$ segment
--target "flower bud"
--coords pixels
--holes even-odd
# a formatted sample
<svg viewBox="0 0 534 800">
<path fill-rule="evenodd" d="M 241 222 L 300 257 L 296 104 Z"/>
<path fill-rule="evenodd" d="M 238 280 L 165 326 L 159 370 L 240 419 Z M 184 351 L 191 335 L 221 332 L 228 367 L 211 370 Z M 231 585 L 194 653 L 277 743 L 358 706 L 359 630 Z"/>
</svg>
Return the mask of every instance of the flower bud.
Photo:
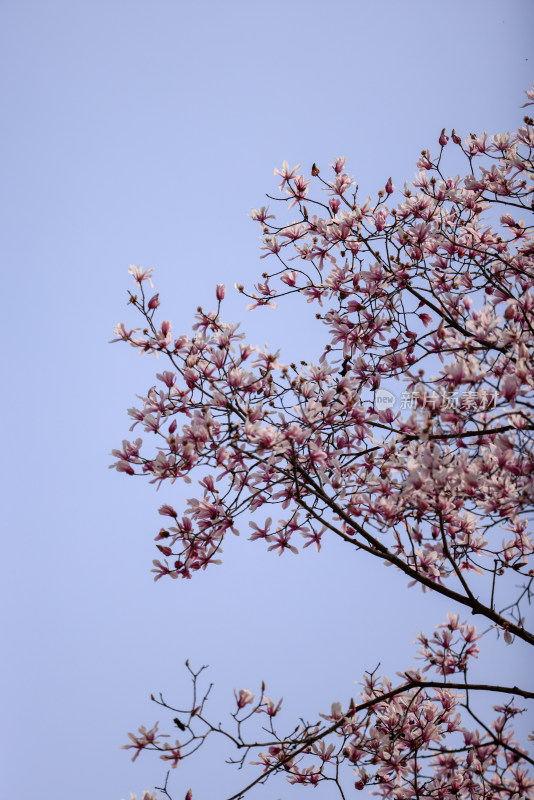
<svg viewBox="0 0 534 800">
<path fill-rule="evenodd" d="M 148 305 L 149 310 L 154 310 L 160 305 L 159 300 L 159 293 L 157 293 L 149 300 Z"/>
<path fill-rule="evenodd" d="M 217 284 L 216 291 L 216 296 L 218 301 L 222 301 L 224 299 L 225 295 L 225 291 L 226 289 L 225 284 Z"/>
</svg>

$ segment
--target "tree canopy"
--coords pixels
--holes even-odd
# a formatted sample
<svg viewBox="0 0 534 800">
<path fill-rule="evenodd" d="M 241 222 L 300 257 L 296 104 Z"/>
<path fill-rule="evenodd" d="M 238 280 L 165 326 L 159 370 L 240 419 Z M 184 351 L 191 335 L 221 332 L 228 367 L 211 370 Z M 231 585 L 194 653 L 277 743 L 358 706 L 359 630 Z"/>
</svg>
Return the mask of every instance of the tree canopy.
<svg viewBox="0 0 534 800">
<path fill-rule="evenodd" d="M 413 589 L 441 594 L 448 610 L 433 632 L 418 635 L 420 666 L 400 666 L 395 682 L 372 671 L 364 675 L 359 697 L 282 731 L 276 725 L 281 703 L 243 688 L 236 691 L 228 726 L 211 719 L 202 670 L 188 665 L 194 697 L 179 709 L 159 696 L 180 735 L 164 738 L 157 726 L 129 735 L 134 760 L 143 751 L 155 751 L 169 768 L 196 752 L 209 736 L 226 737 L 237 764 L 256 763 L 257 775 L 233 800 L 280 772 L 292 784 L 332 783 L 332 795 L 347 798 L 364 789 L 384 798 L 472 798 L 504 800 L 534 797 L 533 758 L 514 734 L 514 722 L 534 696 L 534 688 L 492 682 L 491 659 L 487 659 L 485 683 L 470 682 L 470 660 L 484 657 L 484 648 L 534 642 L 525 621 L 534 579 L 531 517 L 534 501 L 534 225 L 534 122 L 528 114 L 515 132 L 490 136 L 441 131 L 435 152 L 422 151 L 414 180 L 399 188 L 389 179 L 375 197 L 362 200 L 342 157 L 325 168 L 313 164 L 309 176 L 286 163 L 274 172 L 280 179 L 276 206 L 253 209 L 252 218 L 260 226 L 266 270 L 252 288 L 238 287 L 254 308 L 292 302 L 312 304 L 324 329 L 324 345 L 316 360 L 283 364 L 283 354 L 251 346 L 237 324 L 223 320 L 225 285 L 215 287 L 215 310 L 198 309 L 191 334 L 175 335 L 169 320 L 158 321 L 160 298 L 150 290 L 152 269 L 130 268 L 136 287 L 128 299 L 143 318 L 139 329 L 118 324 L 115 337 L 142 352 L 162 356 L 166 364 L 138 407 L 129 410 L 133 428 L 148 433 L 151 445 L 138 438 L 113 451 L 117 471 L 145 476 L 157 486 L 178 480 L 197 481 L 183 511 L 165 503 L 159 510 L 165 522 L 156 537 L 155 580 L 188 578 L 220 561 L 226 535 L 244 533 L 277 555 L 297 554 L 300 545 L 319 549 L 334 536 L 361 559 L 376 558 L 402 572 Z M 482 692 L 495 710 L 492 719 L 480 719 L 471 700 Z M 463 177 L 448 175 L 450 148 L 466 162 Z M 527 92 L 525 107 L 534 104 L 534 89 Z M 171 798 L 168 780 L 158 791 Z"/>
</svg>

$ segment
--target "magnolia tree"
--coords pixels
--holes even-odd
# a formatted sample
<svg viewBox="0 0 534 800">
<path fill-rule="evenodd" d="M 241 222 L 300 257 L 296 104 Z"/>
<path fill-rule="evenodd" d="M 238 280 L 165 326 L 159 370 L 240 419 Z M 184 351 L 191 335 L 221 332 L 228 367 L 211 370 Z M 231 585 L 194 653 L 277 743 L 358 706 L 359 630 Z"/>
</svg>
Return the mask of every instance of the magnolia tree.
<svg viewBox="0 0 534 800">
<path fill-rule="evenodd" d="M 408 585 L 443 596 L 445 609 L 434 631 L 420 634 L 417 666 L 401 665 L 395 681 L 371 671 L 363 677 L 358 697 L 337 703 L 314 720 L 280 729 L 277 718 L 281 703 L 243 688 L 236 690 L 227 725 L 211 718 L 203 672 L 188 665 L 193 695 L 177 708 L 161 696 L 152 699 L 169 712 L 169 734 L 142 727 L 129 738 L 134 761 L 143 751 L 154 751 L 168 768 L 175 768 L 211 737 L 225 738 L 235 764 L 256 764 L 254 775 L 233 800 L 281 773 L 290 783 L 315 787 L 326 781 L 342 799 L 364 789 L 383 798 L 534 798 L 533 758 L 514 734 L 516 719 L 534 698 L 533 687 L 493 682 L 489 662 L 486 683 L 472 681 L 469 667 L 489 638 L 491 648 L 534 644 L 524 620 L 534 577 L 529 519 L 534 504 L 534 269 L 533 182 L 534 122 L 528 115 L 515 133 L 466 136 L 442 131 L 436 152 L 422 151 L 415 180 L 399 190 L 390 178 L 374 199 L 359 200 L 357 187 L 340 157 L 325 171 L 314 164 L 309 177 L 283 163 L 277 217 L 264 207 L 251 213 L 262 231 L 262 257 L 269 267 L 254 288 L 237 287 L 255 307 L 275 306 L 277 301 L 315 304 L 325 341 L 314 362 L 280 364 L 279 353 L 255 348 L 221 312 L 225 286 L 216 286 L 216 310 L 198 310 L 191 335 L 174 335 L 169 320 L 158 321 L 159 297 L 151 292 L 151 269 L 130 268 L 136 287 L 129 300 L 143 319 L 141 328 L 116 327 L 116 339 L 164 358 L 165 366 L 139 408 L 129 409 L 134 425 L 149 434 L 151 448 L 138 438 L 113 451 L 118 472 L 147 476 L 156 486 L 179 479 L 197 485 L 183 510 L 164 504 L 159 511 L 165 522 L 156 537 L 155 579 L 184 579 L 219 562 L 225 536 L 241 532 L 276 554 L 297 553 L 297 544 L 319 548 L 333 536 L 363 560 L 375 558 L 405 574 Z M 451 147 L 465 162 L 465 177 L 449 177 L 445 164 Z M 475 699 L 482 696 L 495 713 L 482 717 Z M 161 794 L 170 799 L 169 769 Z M 528 92 L 526 106 L 534 104 L 534 89 Z M 390 402 L 397 385 L 398 409 Z"/>
</svg>

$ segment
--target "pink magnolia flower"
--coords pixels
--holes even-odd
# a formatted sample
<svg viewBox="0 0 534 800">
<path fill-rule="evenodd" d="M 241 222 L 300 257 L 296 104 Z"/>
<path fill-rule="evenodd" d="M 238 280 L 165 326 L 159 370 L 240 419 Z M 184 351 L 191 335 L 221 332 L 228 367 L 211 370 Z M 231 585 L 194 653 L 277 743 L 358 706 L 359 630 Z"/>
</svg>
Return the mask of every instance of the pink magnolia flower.
<svg viewBox="0 0 534 800">
<path fill-rule="evenodd" d="M 132 743 L 120 746 L 120 749 L 136 749 L 132 761 L 136 760 L 143 749 L 149 746 L 157 743 L 158 737 L 157 733 L 158 729 L 158 722 L 156 722 L 154 726 L 148 731 L 145 726 L 139 726 L 139 735 L 127 733 Z"/>
<path fill-rule="evenodd" d="M 329 201 L 329 205 L 334 215 L 337 214 L 338 211 L 340 207 L 341 203 L 340 199 L 337 197 L 331 197 Z"/>
<path fill-rule="evenodd" d="M 280 699 L 276 705 L 275 705 L 274 701 L 269 698 L 262 696 L 262 704 L 265 705 L 265 709 L 261 706 L 257 709 L 258 713 L 264 712 L 268 714 L 268 716 L 273 717 L 275 716 L 282 706 L 283 698 Z"/>
<path fill-rule="evenodd" d="M 177 513 L 173 507 L 167 504 L 165 504 L 161 506 L 159 510 L 159 514 L 162 515 L 172 517 L 176 519 L 177 517 Z"/>
<path fill-rule="evenodd" d="M 302 165 L 298 164 L 290 170 L 288 162 L 284 160 L 282 166 L 282 170 L 275 168 L 273 174 L 282 177 L 282 182 L 278 185 L 280 190 L 284 189 L 289 180 L 293 179 L 297 174 L 301 166 Z"/>
<path fill-rule="evenodd" d="M 262 206 L 260 209 L 252 209 L 251 217 L 255 221 L 257 221 L 263 224 L 269 219 L 275 219 L 275 215 L 269 215 L 268 213 L 269 207 Z"/>
<path fill-rule="evenodd" d="M 135 283 L 141 286 L 143 281 L 148 281 L 151 287 L 153 288 L 151 277 L 150 277 L 153 272 L 153 268 L 143 270 L 141 266 L 130 265 L 128 272 L 133 276 Z"/>
<path fill-rule="evenodd" d="M 246 704 L 252 704 L 254 700 L 254 696 L 249 690 L 245 689 L 241 689 L 238 695 L 234 689 L 234 695 L 236 699 L 237 705 L 239 709 L 243 708 Z"/>
<path fill-rule="evenodd" d="M 264 245 L 260 249 L 269 251 L 259 258 L 264 258 L 271 254 L 275 254 L 280 252 L 281 246 L 276 236 L 266 236 L 263 241 L 264 241 Z"/>
<path fill-rule="evenodd" d="M 296 283 L 298 277 L 298 273 L 294 270 L 285 272 L 281 275 L 281 281 L 285 283 L 289 286 L 294 287 Z"/>
<path fill-rule="evenodd" d="M 115 325 L 114 332 L 117 338 L 110 340 L 110 343 L 114 343 L 118 341 L 131 341 L 133 333 L 138 333 L 139 329 L 132 329 L 128 332 L 123 322 L 119 322 L 116 327 Z"/>
<path fill-rule="evenodd" d="M 346 162 L 346 158 L 344 157 L 339 157 L 334 160 L 334 163 L 330 163 L 329 166 L 331 166 L 337 174 L 341 173 L 343 170 Z"/>
<path fill-rule="evenodd" d="M 249 522 L 249 525 L 254 531 L 250 537 L 251 542 L 257 539 L 265 539 L 269 540 L 269 531 L 272 524 L 272 520 L 269 516 L 266 520 L 263 527 L 261 528 L 254 521 Z"/>
<path fill-rule="evenodd" d="M 337 701 L 331 704 L 331 712 L 328 716 L 322 713 L 319 713 L 319 716 L 330 722 L 335 722 L 339 720 L 344 716 L 341 703 Z"/>
<path fill-rule="evenodd" d="M 310 182 L 310 179 L 307 180 L 301 175 L 295 177 L 293 185 L 290 185 L 286 191 L 292 198 L 288 207 L 291 208 L 305 199 L 308 193 L 308 186 Z"/>
<path fill-rule="evenodd" d="M 298 555 L 298 549 L 294 546 L 290 544 L 291 533 L 285 530 L 278 530 L 276 533 L 269 536 L 268 541 L 273 543 L 268 548 L 269 551 L 277 550 L 280 557 L 286 550 Z"/>
<path fill-rule="evenodd" d="M 174 746 L 167 742 L 163 743 L 163 750 L 165 751 L 160 757 L 160 759 L 170 762 L 170 765 L 173 769 L 177 767 L 179 762 L 182 758 L 181 745 L 179 741 L 176 741 Z"/>
</svg>

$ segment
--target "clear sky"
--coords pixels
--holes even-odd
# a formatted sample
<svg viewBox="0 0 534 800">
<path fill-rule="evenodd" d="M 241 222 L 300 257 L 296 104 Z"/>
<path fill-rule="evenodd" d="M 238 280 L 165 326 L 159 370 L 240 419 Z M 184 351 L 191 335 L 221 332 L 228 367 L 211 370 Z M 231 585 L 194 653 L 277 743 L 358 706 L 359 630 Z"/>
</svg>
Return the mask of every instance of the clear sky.
<svg viewBox="0 0 534 800">
<path fill-rule="evenodd" d="M 271 697 L 286 696 L 288 728 L 295 714 L 311 717 L 355 692 L 354 683 L 380 660 L 390 674 L 411 664 L 414 634 L 441 621 L 449 607 L 406 587 L 401 575 L 347 557 L 334 543 L 319 555 L 268 557 L 261 545 L 236 540 L 226 548 L 224 565 L 184 582 L 153 582 L 150 571 L 160 504 L 188 496 L 181 486 L 155 488 L 108 470 L 109 451 L 129 435 L 126 410 L 152 383 L 161 365 L 109 340 L 118 320 L 134 321 L 126 305 L 129 263 L 153 267 L 163 308 L 177 332 L 188 331 L 196 305 L 212 306 L 215 283 L 251 282 L 261 270 L 256 227 L 246 216 L 276 185 L 272 169 L 283 162 L 324 165 L 344 153 L 365 194 L 382 187 L 390 174 L 398 185 L 413 176 L 420 149 L 434 148 L 443 125 L 461 132 L 510 130 L 520 122 L 524 90 L 533 82 L 534 6 L 530 0 L 437 3 L 426 0 L 327 3 L 308 0 L 185 3 L 177 0 L 1 0 L 0 5 L 0 79 L 2 96 L 1 257 L 4 280 L 2 366 L 3 622 L 1 784 L 3 796 L 19 800 L 119 800 L 161 781 L 164 772 L 156 758 L 142 757 L 133 765 L 120 747 L 129 731 L 165 718 L 148 700 L 159 689 L 178 703 L 188 690 L 183 661 L 211 664 L 209 677 L 216 682 L 215 716 L 230 707 L 233 687 L 255 690 L 265 678 Z M 244 780 L 214 756 L 181 764 L 172 779 L 177 799 L 193 784 L 196 798 L 223 799 Z M 226 305 L 259 345 L 268 340 L 297 351 L 307 329 L 283 310 L 247 315 L 238 295 Z M 292 794 L 282 783 L 256 795 L 271 799 Z M 497 675 L 509 670 L 506 653 L 493 664 Z M 328 800 L 322 787 L 313 792 L 314 800 Z"/>
</svg>

